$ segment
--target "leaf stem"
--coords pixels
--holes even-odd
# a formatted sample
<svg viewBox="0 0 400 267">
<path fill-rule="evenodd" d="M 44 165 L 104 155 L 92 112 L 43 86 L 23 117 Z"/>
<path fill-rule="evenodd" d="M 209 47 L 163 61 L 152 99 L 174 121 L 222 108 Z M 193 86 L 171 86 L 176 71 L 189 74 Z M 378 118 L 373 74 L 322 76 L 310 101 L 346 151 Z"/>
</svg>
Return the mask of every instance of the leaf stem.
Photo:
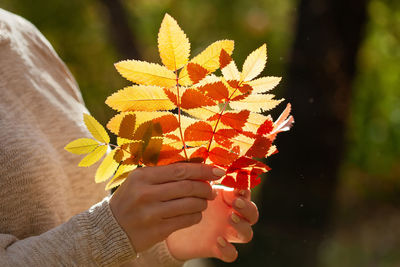
<svg viewBox="0 0 400 267">
<path fill-rule="evenodd" d="M 179 88 L 179 84 L 178 80 L 179 80 L 178 72 L 176 70 L 176 80 L 177 94 L 177 98 L 178 116 L 179 130 L 181 138 L 182 143 L 183 145 L 183 149 L 186 161 L 187 159 L 188 161 L 188 156 L 186 150 L 186 146 L 182 131 L 181 114 L 181 109 L 180 104 L 181 106 L 180 99 Z"/>
<path fill-rule="evenodd" d="M 216 130 L 217 128 L 223 113 L 225 110 L 232 97 L 238 89 L 237 87 L 233 92 L 228 98 L 223 107 L 220 113 L 219 112 L 219 116 L 213 130 L 213 132 L 208 145 L 207 152 L 211 151 L 210 150 L 211 144 L 213 140 L 214 134 L 215 136 Z M 205 162 L 208 156 L 204 159 L 204 163 Z"/>
</svg>

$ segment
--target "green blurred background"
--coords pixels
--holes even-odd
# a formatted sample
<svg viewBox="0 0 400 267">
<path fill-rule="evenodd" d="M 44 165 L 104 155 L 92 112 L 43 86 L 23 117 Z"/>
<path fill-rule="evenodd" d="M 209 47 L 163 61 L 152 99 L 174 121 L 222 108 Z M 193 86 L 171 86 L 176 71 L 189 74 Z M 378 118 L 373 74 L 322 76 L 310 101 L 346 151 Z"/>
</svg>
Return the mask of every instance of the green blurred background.
<svg viewBox="0 0 400 267">
<path fill-rule="evenodd" d="M 358 0 L 348 6 L 345 1 L 323 0 L 319 1 L 261 0 L 250 1 L 162 0 L 68 0 L 0 0 L 0 7 L 27 18 L 47 37 L 78 81 L 87 106 L 99 121 L 105 124 L 114 112 L 103 103 L 107 96 L 128 84 L 114 69 L 113 62 L 132 57 L 152 62 L 160 62 L 157 49 L 157 32 L 165 12 L 170 13 L 179 23 L 192 42 L 192 56 L 217 39 L 235 39 L 234 58 L 240 67 L 247 54 L 266 42 L 268 47 L 268 63 L 263 75 L 283 76 L 283 82 L 274 90 L 277 95 L 286 97 L 294 103 L 295 129 L 279 140 L 284 149 L 275 157 L 282 161 L 272 165 L 273 169 L 266 178 L 262 188 L 255 192 L 255 201 L 259 203 L 261 218 L 255 229 L 255 238 L 252 243 L 239 246 L 239 258 L 233 266 L 319 266 L 323 267 L 348 266 L 400 266 L 400 39 L 400 2 L 395 0 Z M 336 89 L 320 89 L 315 96 L 309 97 L 305 75 L 299 75 L 299 65 L 295 56 L 297 49 L 307 60 L 306 66 L 323 61 L 327 69 L 336 62 L 334 53 L 332 63 L 323 57 L 314 60 L 301 52 L 322 49 L 322 55 L 332 47 L 336 47 L 335 38 L 330 42 L 316 39 L 318 32 L 331 36 L 342 36 L 337 29 L 348 30 L 336 51 L 347 51 L 348 46 L 355 53 L 353 57 L 339 54 L 343 61 L 349 61 L 354 68 L 339 67 L 330 77 L 334 80 L 346 79 L 344 98 L 336 98 Z M 299 155 L 303 154 L 310 169 L 321 164 L 312 157 L 338 159 L 338 164 L 317 175 L 320 179 L 311 178 L 308 172 L 296 171 L 295 166 L 289 175 L 305 181 L 306 186 L 298 186 L 300 182 L 293 183 L 282 178 L 279 186 L 275 188 L 274 177 L 285 176 L 279 171 L 286 165 L 289 170 L 297 158 L 287 156 L 293 152 Z M 318 135 L 318 129 L 309 125 L 318 114 L 327 114 L 326 102 L 340 109 L 338 122 L 344 127 L 326 126 Z M 317 141 L 322 135 L 332 146 L 343 148 L 332 152 Z M 217 260 L 198 263 L 209 266 L 226 266 Z M 314 17 L 332 18 L 330 21 L 312 21 Z M 311 112 L 301 108 L 307 100 Z M 323 134 L 338 129 L 341 133 L 329 135 Z M 304 73 L 312 72 L 314 68 L 303 69 Z M 317 77 L 323 84 L 324 75 Z M 296 130 L 310 135 L 296 134 Z M 321 148 L 307 150 L 307 146 Z M 290 142 L 291 150 L 284 148 Z M 286 205 L 285 198 L 293 201 Z M 304 42 L 310 47 L 302 49 Z M 295 215 L 282 216 L 283 212 Z M 355 30 L 351 25 L 360 25 Z M 324 83 L 330 87 L 329 79 Z M 321 203 L 317 207 L 311 203 Z"/>
</svg>

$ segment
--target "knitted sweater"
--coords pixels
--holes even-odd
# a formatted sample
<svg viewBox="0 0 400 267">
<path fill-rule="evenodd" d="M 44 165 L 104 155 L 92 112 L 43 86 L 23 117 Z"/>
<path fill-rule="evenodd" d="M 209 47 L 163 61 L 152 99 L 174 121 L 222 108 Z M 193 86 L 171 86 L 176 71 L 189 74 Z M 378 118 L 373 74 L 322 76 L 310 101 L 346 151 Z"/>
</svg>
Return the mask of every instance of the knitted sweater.
<svg viewBox="0 0 400 267">
<path fill-rule="evenodd" d="M 109 207 L 109 198 L 104 190 L 104 184 L 95 184 L 93 178 L 96 167 L 82 168 L 77 167 L 80 157 L 67 152 L 62 148 L 72 140 L 89 135 L 82 122 L 82 114 L 87 111 L 76 83 L 68 70 L 48 42 L 33 25 L 22 18 L 0 9 L 0 266 L 118 266 L 125 262 L 124 266 L 173 266 L 182 264 L 170 256 L 165 242 L 157 244 L 146 252 L 137 255 L 131 245 L 127 236 L 113 216 Z"/>
</svg>

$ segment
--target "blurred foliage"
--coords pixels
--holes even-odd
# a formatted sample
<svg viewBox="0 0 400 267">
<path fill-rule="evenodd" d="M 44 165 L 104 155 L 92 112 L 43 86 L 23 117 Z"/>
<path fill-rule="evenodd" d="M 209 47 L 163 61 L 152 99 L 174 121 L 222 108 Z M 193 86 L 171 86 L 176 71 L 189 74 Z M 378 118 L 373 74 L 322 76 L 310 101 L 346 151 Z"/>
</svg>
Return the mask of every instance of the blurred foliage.
<svg viewBox="0 0 400 267">
<path fill-rule="evenodd" d="M 355 85 L 351 116 L 349 127 L 349 162 L 370 173 L 387 173 L 399 163 L 400 153 L 400 29 L 400 2 L 392 0 L 372 0 L 369 5 L 369 21 L 366 31 L 366 38 L 359 54 L 359 73 Z"/>
<path fill-rule="evenodd" d="M 321 266 L 399 266 L 400 233 L 399 207 L 400 201 L 400 2 L 396 0 L 369 0 L 369 19 L 363 44 L 359 52 L 358 72 L 354 87 L 352 106 L 348 127 L 348 154 L 344 161 L 338 192 L 333 233 L 329 235 L 321 248 Z M 268 47 L 268 63 L 264 75 L 283 76 L 283 82 L 277 89 L 278 96 L 284 87 L 286 63 L 292 40 L 298 1 L 283 0 L 279 1 L 267 0 L 243 1 L 217 0 L 213 1 L 191 0 L 127 0 L 123 2 L 127 9 L 129 23 L 137 40 L 144 61 L 160 62 L 157 49 L 157 32 L 165 11 L 177 19 L 192 43 L 192 55 L 196 54 L 213 41 L 221 39 L 232 39 L 237 42 L 233 56 L 240 67 L 248 53 L 266 42 Z M 117 74 L 113 66 L 116 61 L 123 59 L 113 45 L 108 34 L 108 18 L 103 6 L 96 0 L 72 0 L 68 1 L 54 0 L 1 0 L 0 7 L 27 18 L 46 36 L 77 79 L 88 108 L 98 120 L 105 124 L 114 112 L 103 103 L 107 96 L 129 84 Z"/>
</svg>

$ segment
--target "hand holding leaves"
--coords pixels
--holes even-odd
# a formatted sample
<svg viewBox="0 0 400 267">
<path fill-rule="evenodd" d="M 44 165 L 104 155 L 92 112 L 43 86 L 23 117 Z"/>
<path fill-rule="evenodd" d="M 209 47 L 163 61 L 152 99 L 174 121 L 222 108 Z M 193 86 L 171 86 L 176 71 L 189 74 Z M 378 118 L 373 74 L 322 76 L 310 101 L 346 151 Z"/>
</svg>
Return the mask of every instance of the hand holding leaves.
<svg viewBox="0 0 400 267">
<path fill-rule="evenodd" d="M 273 122 L 272 117 L 260 114 L 277 106 L 284 99 L 274 99 L 274 95 L 263 93 L 275 87 L 281 79 L 277 77 L 263 77 L 255 79 L 264 69 L 267 57 L 265 44 L 251 53 L 246 59 L 240 72 L 231 57 L 235 43 L 229 39 L 215 42 L 190 60 L 190 43 L 185 34 L 174 19 L 166 14 L 162 22 L 158 37 L 158 44 L 162 65 L 135 60 L 120 61 L 114 65 L 121 75 L 137 85 L 129 86 L 113 94 L 106 99 L 106 104 L 120 113 L 111 119 L 107 125 L 108 129 L 118 136 L 118 145 L 112 145 L 104 128 L 89 115 L 84 115 L 85 124 L 96 140 L 84 138 L 73 141 L 65 147 L 68 151 L 78 154 L 88 154 L 79 165 L 88 166 L 99 160 L 105 153 L 109 145 L 115 148 L 104 159 L 96 172 L 96 182 L 102 182 L 113 176 L 106 189 L 119 185 L 137 165 L 151 166 L 168 164 L 181 161 L 192 162 L 202 162 L 226 169 L 227 175 L 218 182 L 239 189 L 250 189 L 260 183 L 259 175 L 269 170 L 268 166 L 258 160 L 277 152 L 273 142 L 278 133 L 289 129 L 293 122 L 289 104 L 278 120 Z M 222 73 L 221 77 L 211 74 L 219 68 Z"/>
</svg>

